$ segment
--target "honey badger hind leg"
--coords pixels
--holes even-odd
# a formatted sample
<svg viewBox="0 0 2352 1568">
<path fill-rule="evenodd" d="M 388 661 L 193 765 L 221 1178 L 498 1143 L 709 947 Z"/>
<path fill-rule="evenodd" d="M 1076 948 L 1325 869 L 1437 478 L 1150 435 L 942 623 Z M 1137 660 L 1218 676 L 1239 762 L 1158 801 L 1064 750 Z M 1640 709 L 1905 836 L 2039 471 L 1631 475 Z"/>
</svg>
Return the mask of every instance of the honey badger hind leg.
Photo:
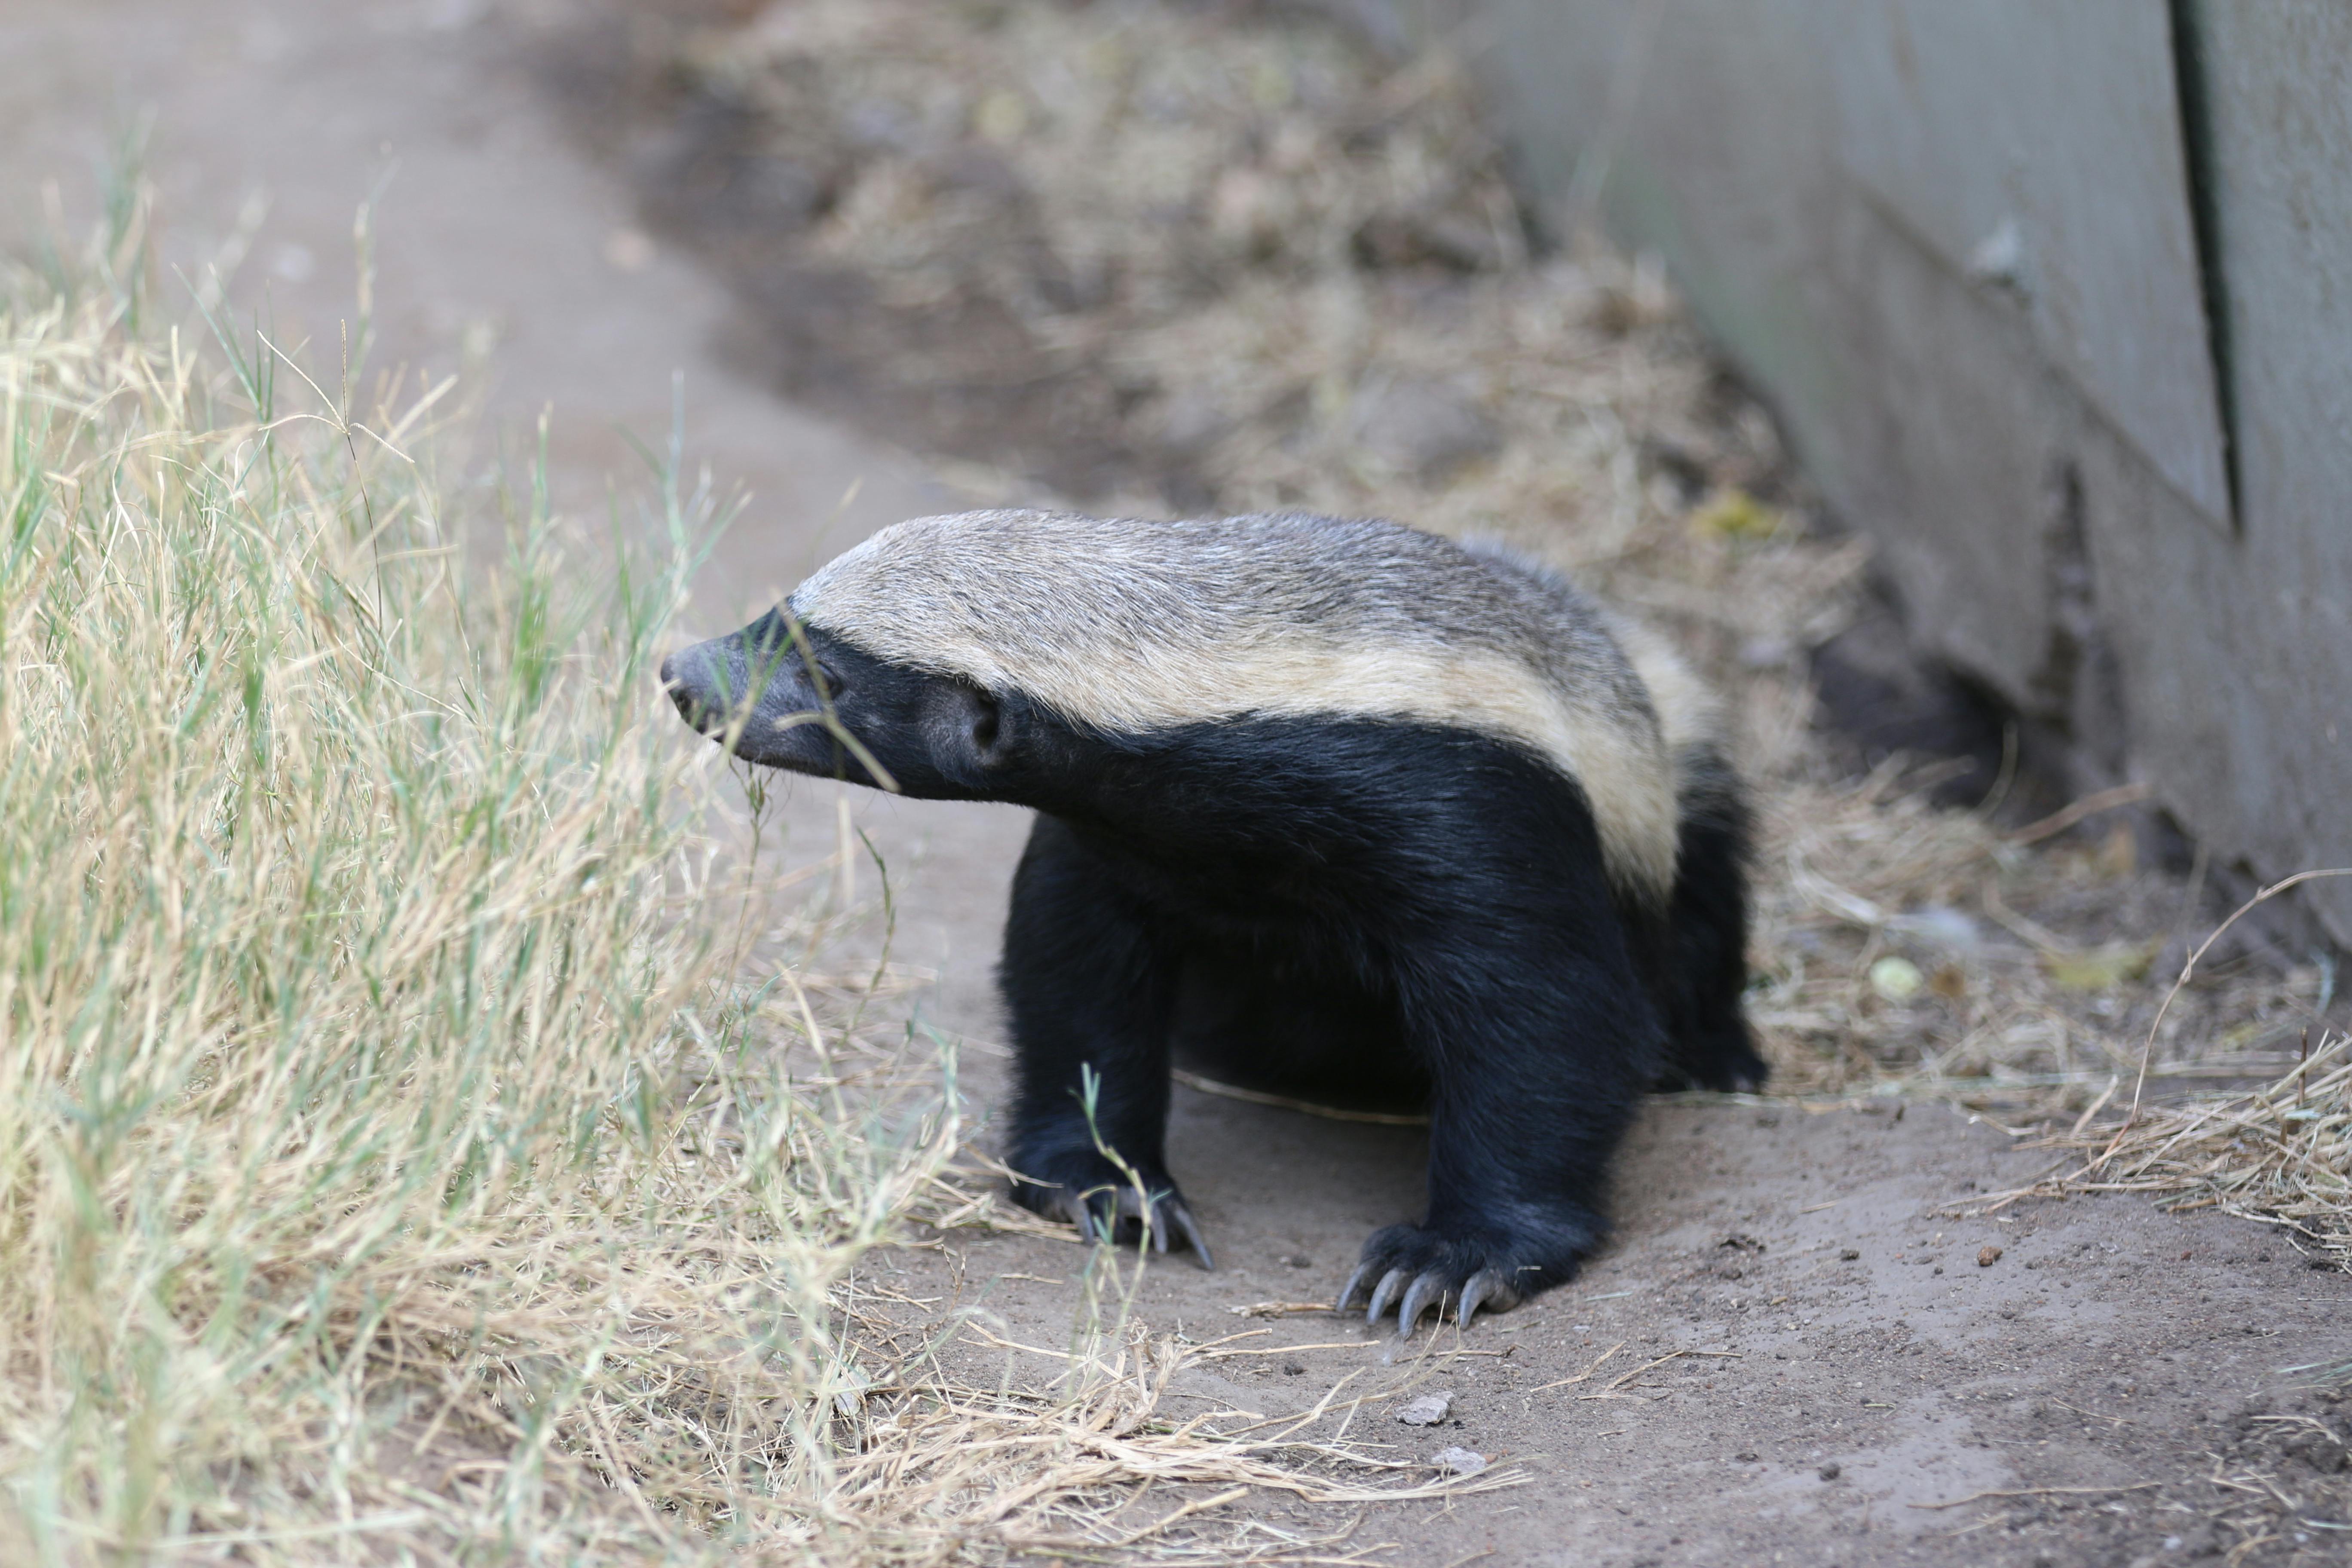
<svg viewBox="0 0 2352 1568">
<path fill-rule="evenodd" d="M 1120 1243 L 1148 1239 L 1158 1252 L 1187 1247 L 1204 1268 L 1214 1265 L 1202 1229 L 1165 1164 L 1164 1137 L 1169 1101 L 1168 1035 L 1181 960 L 1150 919 L 1062 822 L 1040 815 L 1015 877 L 999 979 L 1018 1047 L 1009 1163 L 1016 1173 L 1012 1195 L 1035 1213 L 1073 1223 L 1093 1241 Z"/>
<path fill-rule="evenodd" d="M 1759 1089 L 1770 1073 L 1743 1012 L 1749 921 L 1748 871 L 1752 838 L 1752 815 L 1735 776 L 1711 748 L 1694 748 L 1682 757 L 1676 879 L 1668 910 L 1664 984 L 1668 1047 L 1658 1088 L 1733 1091 Z"/>
</svg>

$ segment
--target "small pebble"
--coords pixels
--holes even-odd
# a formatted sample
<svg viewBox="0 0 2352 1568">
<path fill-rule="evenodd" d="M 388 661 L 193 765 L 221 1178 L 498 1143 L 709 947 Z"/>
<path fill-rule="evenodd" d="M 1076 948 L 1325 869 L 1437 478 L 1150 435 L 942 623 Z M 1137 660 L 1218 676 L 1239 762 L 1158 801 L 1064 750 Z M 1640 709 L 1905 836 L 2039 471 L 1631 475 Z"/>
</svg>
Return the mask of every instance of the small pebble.
<svg viewBox="0 0 2352 1568">
<path fill-rule="evenodd" d="M 1752 1463 L 1757 1461 L 1759 1457 L 1754 1450 L 1741 1450 L 1735 1457 L 1738 1461 L 1745 1463 Z"/>
<path fill-rule="evenodd" d="M 1854 1261 L 1860 1259 L 1861 1254 L 1858 1248 L 1848 1247 L 1842 1249 L 1839 1255 L 1841 1259 L 1844 1261 Z"/>
<path fill-rule="evenodd" d="M 1282 1368 L 1283 1373 L 1286 1375 L 1295 1376 L 1304 1375 L 1307 1370 L 1303 1364 L 1294 1362 L 1285 1363 Z"/>
<path fill-rule="evenodd" d="M 1489 1463 L 1486 1456 L 1460 1447 L 1448 1447 L 1433 1455 L 1431 1461 L 1442 1473 L 1463 1477 L 1473 1476 L 1484 1470 Z"/>
<path fill-rule="evenodd" d="M 1990 1268 L 2002 1257 L 2004 1251 L 2000 1246 L 1989 1245 L 1982 1247 L 1977 1255 L 1977 1262 L 1979 1268 Z"/>
<path fill-rule="evenodd" d="M 1842 1472 L 1842 1468 L 1838 1463 L 1832 1462 L 1820 1466 L 1816 1473 L 1822 1481 L 1832 1481 L 1838 1479 Z"/>
<path fill-rule="evenodd" d="M 1402 1423 L 1420 1426 L 1435 1426 L 1445 1419 L 1450 1409 L 1451 1393 L 1438 1393 L 1419 1397 L 1402 1406 L 1396 1413 L 1395 1418 Z"/>
<path fill-rule="evenodd" d="M 1882 998 L 1891 1003 L 1903 1003 L 1917 994 L 1926 983 L 1926 976 L 1916 964 L 1898 955 L 1887 955 L 1873 963 L 1867 973 L 1867 979 L 1873 990 Z"/>
</svg>

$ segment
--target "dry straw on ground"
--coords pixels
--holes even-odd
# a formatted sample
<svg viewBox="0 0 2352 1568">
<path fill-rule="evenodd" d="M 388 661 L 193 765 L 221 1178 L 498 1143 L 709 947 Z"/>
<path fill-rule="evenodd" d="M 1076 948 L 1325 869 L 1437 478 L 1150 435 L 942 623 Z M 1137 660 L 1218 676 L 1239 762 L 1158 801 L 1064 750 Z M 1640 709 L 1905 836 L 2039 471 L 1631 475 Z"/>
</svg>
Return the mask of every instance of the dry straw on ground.
<svg viewBox="0 0 2352 1568">
<path fill-rule="evenodd" d="M 1995 1198 L 1989 1208 L 2003 1207 L 2023 1196 L 2092 1192 L 2143 1192 L 2176 1209 L 2214 1208 L 2284 1228 L 2315 1266 L 2352 1269 L 2352 1037 L 2324 1032 L 2315 1051 L 2306 1028 L 2294 1067 L 2277 1081 L 2249 1092 L 2202 1097 L 2177 1105 L 2150 1104 L 2145 1098 L 2155 1048 L 2164 1018 L 2204 957 L 2235 923 L 2274 897 L 2311 879 L 2352 876 L 2352 869 L 2318 869 L 2297 874 L 2260 890 L 2190 952 L 2151 1024 L 2119 1121 L 2100 1121 L 2121 1077 L 2063 1133 L 2042 1143 L 2085 1154 L 2079 1167 Z M 2334 1376 L 2352 1375 L 2352 1362 L 2326 1369 Z"/>
<path fill-rule="evenodd" d="M 743 932 L 768 926 L 693 837 L 719 753 L 682 745 L 650 665 L 691 555 L 607 557 L 544 513 L 536 476 L 518 475 L 486 519 L 457 512 L 430 460 L 438 388 L 401 406 L 361 398 L 367 332 L 326 385 L 268 340 L 167 316 L 146 280 L 134 192 L 89 273 L 0 286 L 0 1558 L 12 1562 L 988 1561 L 1032 1546 L 1223 1561 L 1316 1553 L 1213 1518 L 1199 1500 L 1230 1485 L 1342 1499 L 1426 1494 L 1435 1476 L 1282 1433 L 1217 1434 L 1160 1414 L 1168 1377 L 1206 1351 L 1129 1331 L 1109 1293 L 1054 1384 L 1024 1394 L 968 1385 L 850 1291 L 852 1268 L 913 1213 L 951 1224 L 973 1201 L 942 1179 L 958 1141 L 951 1068 L 868 1037 L 870 985 L 803 985 L 799 963 L 745 966 Z M 707 502 L 660 473 L 643 532 L 683 541 L 709 521 Z M 504 558 L 486 566 L 479 526 L 504 527 Z"/>
<path fill-rule="evenodd" d="M 2106 1121 L 2088 1118 L 2046 1143 L 2079 1155 L 2082 1163 L 2028 1191 L 2039 1193 L 2127 1192 L 2156 1195 L 2168 1208 L 2213 1208 L 2278 1226 L 2315 1261 L 2352 1268 L 2352 1037 L 2334 1035 L 2313 1046 L 2307 1058 L 2273 1083 L 2248 1092 L 2198 1097 L 2178 1104 L 2143 1106 L 2137 1116 Z"/>
</svg>

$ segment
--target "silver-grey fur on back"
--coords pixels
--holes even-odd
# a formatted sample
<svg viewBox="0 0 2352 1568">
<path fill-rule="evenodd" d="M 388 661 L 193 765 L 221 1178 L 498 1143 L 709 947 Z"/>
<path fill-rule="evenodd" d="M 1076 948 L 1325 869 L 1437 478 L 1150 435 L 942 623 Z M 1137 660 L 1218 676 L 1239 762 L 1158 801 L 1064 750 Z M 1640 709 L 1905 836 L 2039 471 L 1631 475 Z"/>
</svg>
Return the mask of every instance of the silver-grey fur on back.
<svg viewBox="0 0 2352 1568">
<path fill-rule="evenodd" d="M 1398 524 L 1285 513 L 1177 521 L 1108 520 L 1035 510 L 992 510 L 917 519 L 883 530 L 818 571 L 788 601 L 794 616 L 877 657 L 1001 692 L 1017 690 L 1073 722 L 1132 734 L 1246 715 L 1395 718 L 1466 728 L 1523 744 L 1577 781 L 1592 805 L 1611 876 L 1630 891 L 1662 900 L 1673 884 L 1676 833 L 1675 752 L 1714 721 L 1704 692 L 1657 639 L 1626 627 L 1632 658 L 1602 613 L 1563 580 L 1503 553 L 1473 549 Z"/>
</svg>

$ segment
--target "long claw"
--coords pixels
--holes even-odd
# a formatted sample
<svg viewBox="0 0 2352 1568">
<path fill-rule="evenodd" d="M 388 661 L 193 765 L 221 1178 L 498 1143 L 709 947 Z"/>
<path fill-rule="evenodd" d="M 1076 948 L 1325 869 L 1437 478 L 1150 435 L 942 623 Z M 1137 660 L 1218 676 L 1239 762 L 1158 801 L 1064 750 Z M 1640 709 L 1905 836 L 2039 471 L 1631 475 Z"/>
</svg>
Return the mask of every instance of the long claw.
<svg viewBox="0 0 2352 1568">
<path fill-rule="evenodd" d="M 1423 1312 L 1434 1306 L 1442 1316 L 1444 1299 L 1449 1294 L 1445 1274 L 1435 1269 L 1422 1274 L 1413 1280 L 1400 1309 L 1398 1332 L 1400 1337 L 1411 1337 Z"/>
<path fill-rule="evenodd" d="M 1173 1228 L 1181 1232 L 1203 1270 L 1214 1271 L 1213 1257 L 1194 1218 L 1185 1205 L 1172 1200 L 1165 1205 Z"/>
<path fill-rule="evenodd" d="M 1457 1327 L 1466 1328 L 1481 1304 L 1490 1299 L 1499 1300 L 1505 1294 L 1501 1279 L 1493 1269 L 1482 1269 L 1475 1273 L 1465 1283 L 1456 1312 Z"/>
<path fill-rule="evenodd" d="M 1349 1275 L 1335 1300 L 1333 1309 L 1334 1312 L 1343 1312 L 1348 1310 L 1360 1287 L 1364 1281 L 1372 1266 L 1368 1263 L 1360 1263 Z"/>
<path fill-rule="evenodd" d="M 1403 1269 L 1391 1268 L 1382 1277 L 1375 1288 L 1365 1317 L 1368 1322 L 1376 1322 L 1404 1287 L 1409 1278 Z"/>
</svg>

